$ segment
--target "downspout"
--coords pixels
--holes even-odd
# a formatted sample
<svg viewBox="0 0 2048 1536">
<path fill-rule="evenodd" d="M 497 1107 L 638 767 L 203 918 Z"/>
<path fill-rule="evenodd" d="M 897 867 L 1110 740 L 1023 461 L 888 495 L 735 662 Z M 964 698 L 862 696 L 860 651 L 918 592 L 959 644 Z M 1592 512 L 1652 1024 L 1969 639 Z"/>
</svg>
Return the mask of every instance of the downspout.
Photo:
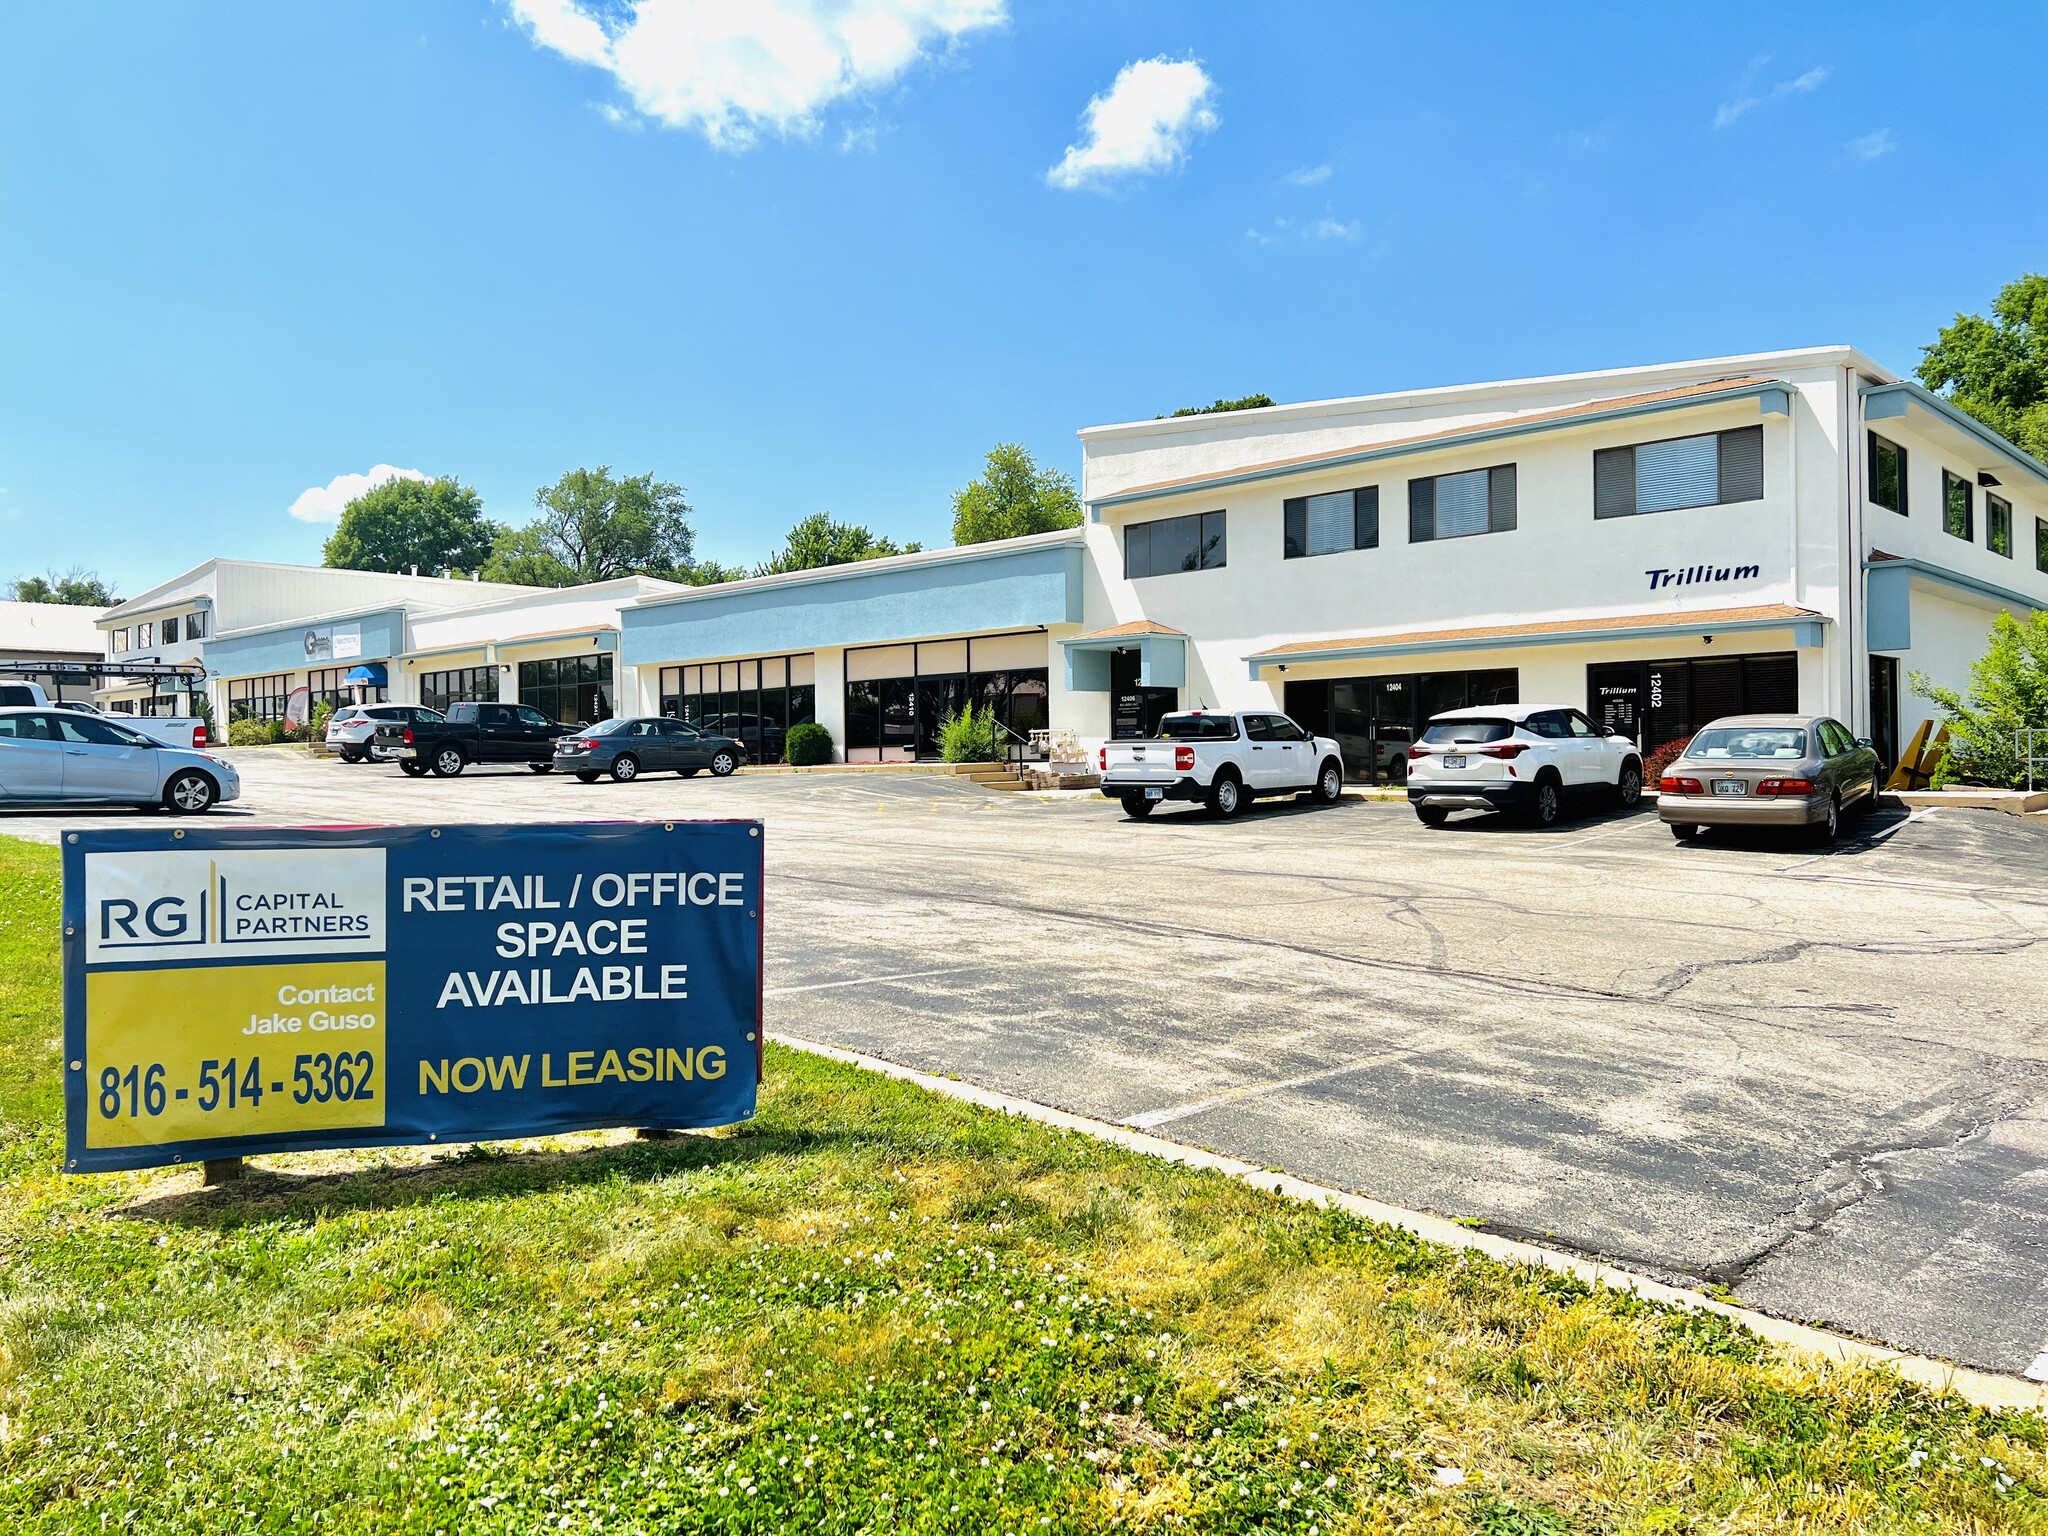
<svg viewBox="0 0 2048 1536">
<path fill-rule="evenodd" d="M 1846 699 L 1852 735 L 1859 738 L 1875 734 L 1867 683 L 1869 671 L 1866 626 L 1857 620 L 1858 611 L 1867 611 L 1865 555 L 1861 547 L 1861 510 L 1863 499 L 1864 432 L 1858 375 L 1852 367 L 1843 367 L 1845 427 L 1842 451 L 1845 496 L 1843 557 L 1851 562 L 1842 584 L 1843 622 L 1847 660 Z M 1859 654 L 1864 658 L 1859 669 Z"/>
</svg>

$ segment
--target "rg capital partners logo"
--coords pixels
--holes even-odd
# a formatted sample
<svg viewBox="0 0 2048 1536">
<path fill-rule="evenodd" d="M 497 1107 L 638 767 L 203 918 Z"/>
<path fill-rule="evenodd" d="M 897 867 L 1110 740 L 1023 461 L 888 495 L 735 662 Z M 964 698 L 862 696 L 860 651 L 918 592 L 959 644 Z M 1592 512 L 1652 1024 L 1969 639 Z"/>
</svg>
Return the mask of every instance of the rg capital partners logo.
<svg viewBox="0 0 2048 1536">
<path fill-rule="evenodd" d="M 87 963 L 133 963 L 281 955 L 382 953 L 386 940 L 384 849 L 160 850 L 87 855 L 85 862 Z"/>
</svg>

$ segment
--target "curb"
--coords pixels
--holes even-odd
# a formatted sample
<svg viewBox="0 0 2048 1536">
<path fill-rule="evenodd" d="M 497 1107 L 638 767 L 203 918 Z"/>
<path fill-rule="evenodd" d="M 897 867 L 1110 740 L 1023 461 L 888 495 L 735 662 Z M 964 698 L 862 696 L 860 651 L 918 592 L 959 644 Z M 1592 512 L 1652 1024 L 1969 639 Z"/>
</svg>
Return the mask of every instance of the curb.
<svg viewBox="0 0 2048 1536">
<path fill-rule="evenodd" d="M 1467 1228 L 1441 1216 L 1414 1211 L 1112 1123 L 1078 1115 L 957 1080 L 922 1072 L 888 1060 L 772 1031 L 766 1037 L 778 1045 L 878 1073 L 965 1102 L 1057 1128 L 1075 1131 L 1123 1148 L 1186 1167 L 1218 1172 L 1243 1184 L 1302 1202 L 1340 1209 L 1446 1247 L 1477 1252 L 1506 1263 L 1536 1265 L 1601 1286 L 1692 1311 L 1716 1313 L 1793 1352 L 1832 1363 L 1888 1368 L 1911 1383 L 1937 1393 L 1952 1393 L 1983 1409 L 2048 1413 L 2048 1384 L 1961 1366 L 1758 1312 L 1619 1268 L 1552 1249 Z"/>
</svg>

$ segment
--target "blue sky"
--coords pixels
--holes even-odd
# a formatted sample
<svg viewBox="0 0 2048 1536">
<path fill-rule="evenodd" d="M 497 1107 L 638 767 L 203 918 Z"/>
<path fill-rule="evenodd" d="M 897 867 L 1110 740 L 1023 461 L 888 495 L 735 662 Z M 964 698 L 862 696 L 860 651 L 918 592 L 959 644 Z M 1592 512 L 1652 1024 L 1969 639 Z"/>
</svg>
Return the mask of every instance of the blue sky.
<svg viewBox="0 0 2048 1536">
<path fill-rule="evenodd" d="M 1262 389 L 1282 401 L 1845 340 L 1903 372 L 1939 325 L 2048 259 L 2040 70 L 2007 64 L 2048 56 L 2048 15 L 2035 5 L 1580 7 L 980 0 L 653 0 L 599 10 L 592 0 L 12 7 L 0 20 L 0 576 L 84 563 L 133 592 L 211 554 L 314 561 L 329 525 L 299 518 L 334 480 L 384 465 L 463 478 L 500 520 L 524 521 L 534 487 L 579 464 L 655 472 L 688 488 L 702 555 L 737 563 L 765 556 L 792 521 L 823 509 L 901 537 L 946 542 L 950 495 L 1002 438 L 1077 470 L 1076 428 Z M 738 17 L 768 37 L 715 36 Z"/>
</svg>

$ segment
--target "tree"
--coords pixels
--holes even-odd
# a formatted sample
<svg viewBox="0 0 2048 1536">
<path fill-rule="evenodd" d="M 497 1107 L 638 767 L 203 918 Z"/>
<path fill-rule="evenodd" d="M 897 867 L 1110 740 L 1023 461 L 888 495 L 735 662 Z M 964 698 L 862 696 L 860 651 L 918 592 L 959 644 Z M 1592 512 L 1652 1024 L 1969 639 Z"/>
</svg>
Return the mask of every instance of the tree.
<svg viewBox="0 0 2048 1536">
<path fill-rule="evenodd" d="M 2027 728 L 2048 732 L 2048 611 L 2036 610 L 2022 622 L 2003 610 L 1995 617 L 1987 651 L 1971 665 L 1971 682 L 1967 696 L 1942 686 L 1916 671 L 1910 675 L 1912 690 L 1933 702 L 1949 722 L 1951 747 L 1938 781 L 1945 782 L 1959 774 L 1991 784 L 2016 787 L 2025 783 L 2026 768 L 2017 749 L 2015 732 Z"/>
<path fill-rule="evenodd" d="M 2038 459 L 2048 459 L 2048 274 L 2029 273 L 2003 287 L 1993 304 L 1993 318 L 1959 314 L 1926 349 L 1917 373 L 1922 383 Z"/>
<path fill-rule="evenodd" d="M 1271 397 L 1261 392 L 1234 399 L 1217 399 L 1211 405 L 1180 408 L 1172 412 L 1171 416 L 1175 418 L 1269 407 L 1277 404 Z"/>
<path fill-rule="evenodd" d="M 722 565 L 715 560 L 695 561 L 686 568 L 675 573 L 674 579 L 692 585 L 702 586 L 719 584 L 744 579 L 753 574 L 746 567 Z"/>
<path fill-rule="evenodd" d="M 861 525 L 841 523 L 822 511 L 804 519 L 791 528 L 783 548 L 756 568 L 755 575 L 769 575 L 855 562 L 920 551 L 921 544 L 914 542 L 901 546 Z"/>
<path fill-rule="evenodd" d="M 652 474 L 616 479 L 608 466 L 567 472 L 553 485 L 536 490 L 535 503 L 540 515 L 526 527 L 502 532 L 485 568 L 486 579 L 555 586 L 602 581 L 633 574 L 674 577 L 691 567 L 695 535 L 686 517 L 691 509 L 680 486 L 655 480 Z"/>
<path fill-rule="evenodd" d="M 111 585 L 94 572 L 79 566 L 61 575 L 54 571 L 42 576 L 25 576 L 15 581 L 11 588 L 11 599 L 18 602 L 90 606 L 103 608 L 112 606 L 119 601 Z"/>
<path fill-rule="evenodd" d="M 398 478 L 379 484 L 348 503 L 323 549 L 323 562 L 327 567 L 396 573 L 439 574 L 445 570 L 473 571 L 489 557 L 499 527 L 484 516 L 481 500 L 476 491 L 447 476 L 429 481 Z"/>
<path fill-rule="evenodd" d="M 999 443 L 987 456 L 984 474 L 954 494 L 954 543 L 964 545 L 1079 526 L 1084 515 L 1072 478 L 1060 471 L 1040 469 L 1025 448 L 1013 443 Z"/>
</svg>

